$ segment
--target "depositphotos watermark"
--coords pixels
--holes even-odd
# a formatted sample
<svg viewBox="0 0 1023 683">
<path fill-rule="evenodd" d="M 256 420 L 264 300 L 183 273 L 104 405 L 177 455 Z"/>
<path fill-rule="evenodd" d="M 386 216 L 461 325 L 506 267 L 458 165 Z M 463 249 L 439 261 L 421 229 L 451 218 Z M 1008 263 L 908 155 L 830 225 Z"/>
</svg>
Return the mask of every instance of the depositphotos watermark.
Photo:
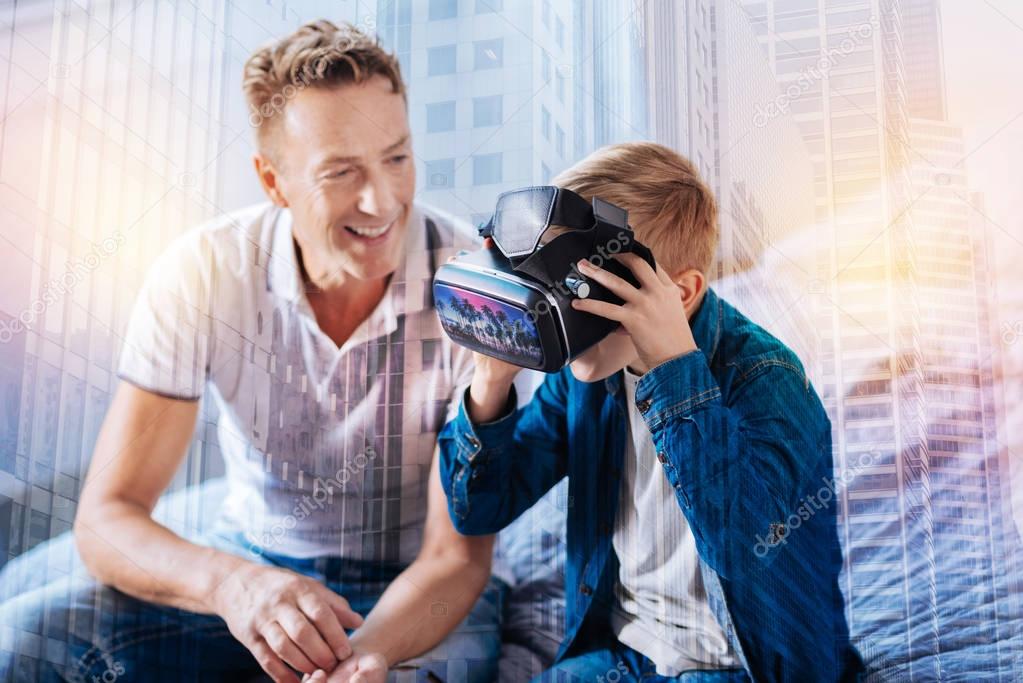
<svg viewBox="0 0 1023 683">
<path fill-rule="evenodd" d="M 0 320 L 0 344 L 7 344 L 17 335 L 31 328 L 37 323 L 48 308 L 70 294 L 90 274 L 99 268 L 102 263 L 126 243 L 126 238 L 119 230 L 112 235 L 98 242 L 90 242 L 90 250 L 83 256 L 65 262 L 65 272 L 43 284 L 38 297 L 9 322 Z"/>
<path fill-rule="evenodd" d="M 800 71 L 796 79 L 788 83 L 783 92 L 779 93 L 773 100 L 766 103 L 758 103 L 752 123 L 759 128 L 765 127 L 771 120 L 788 112 L 791 103 L 810 90 L 814 84 L 823 80 L 828 74 L 842 59 L 852 53 L 877 31 L 880 22 L 873 16 L 868 22 L 848 27 L 846 36 L 838 45 L 827 50 L 816 62 Z"/>
<path fill-rule="evenodd" d="M 356 455 L 339 468 L 331 478 L 325 480 L 321 477 L 316 477 L 313 481 L 313 489 L 311 494 L 307 494 L 299 498 L 289 514 L 273 525 L 263 534 L 261 543 L 254 540 L 252 534 L 248 534 L 249 550 L 252 554 L 259 554 L 260 550 L 270 549 L 279 544 L 289 531 L 316 511 L 320 511 L 332 502 L 336 490 L 343 490 L 352 477 L 365 469 L 378 455 L 373 446 L 367 446 L 365 451 Z"/>
<path fill-rule="evenodd" d="M 753 550 L 759 558 L 766 557 L 774 547 L 786 544 L 791 533 L 813 517 L 819 511 L 829 506 L 836 497 L 839 485 L 846 486 L 856 478 L 861 471 L 873 465 L 880 456 L 876 451 L 860 453 L 855 465 L 844 470 L 838 475 L 830 478 L 822 477 L 822 485 L 816 493 L 803 498 L 792 514 L 784 521 L 771 524 L 766 538 L 757 534 Z"/>
<path fill-rule="evenodd" d="M 629 679 L 625 678 L 630 675 L 630 671 L 627 665 L 623 660 L 619 660 L 614 667 L 610 668 L 602 674 L 598 674 L 594 677 L 597 683 L 618 683 Z"/>
</svg>

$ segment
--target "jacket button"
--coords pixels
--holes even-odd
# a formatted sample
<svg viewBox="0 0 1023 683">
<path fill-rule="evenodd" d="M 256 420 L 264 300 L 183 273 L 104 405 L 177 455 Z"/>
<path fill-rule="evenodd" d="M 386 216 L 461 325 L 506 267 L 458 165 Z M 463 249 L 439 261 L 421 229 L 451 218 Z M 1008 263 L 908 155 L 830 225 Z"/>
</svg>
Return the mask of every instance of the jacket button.
<svg viewBox="0 0 1023 683">
<path fill-rule="evenodd" d="M 660 463 L 664 464 L 667 462 L 667 458 L 664 452 L 658 452 L 657 454 L 657 458 Z"/>
<path fill-rule="evenodd" d="M 593 591 L 591 587 L 586 584 L 582 584 L 580 588 L 580 592 L 585 596 L 591 596 Z"/>
<path fill-rule="evenodd" d="M 474 436 L 470 434 L 467 434 L 466 437 L 469 444 L 474 448 L 479 448 L 481 445 L 480 441 Z"/>
<path fill-rule="evenodd" d="M 648 399 L 639 400 L 636 405 L 638 409 L 641 413 L 645 413 L 649 409 L 651 405 L 651 401 Z"/>
</svg>

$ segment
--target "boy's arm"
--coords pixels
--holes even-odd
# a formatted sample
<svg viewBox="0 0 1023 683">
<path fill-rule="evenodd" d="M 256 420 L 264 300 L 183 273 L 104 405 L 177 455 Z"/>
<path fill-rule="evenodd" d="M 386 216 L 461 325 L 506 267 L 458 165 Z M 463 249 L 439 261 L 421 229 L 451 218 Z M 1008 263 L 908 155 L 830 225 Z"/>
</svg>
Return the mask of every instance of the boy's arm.
<svg viewBox="0 0 1023 683">
<path fill-rule="evenodd" d="M 666 362 L 648 371 L 638 382 L 635 401 L 653 437 L 658 460 L 695 535 L 702 559 L 722 577 L 728 578 L 761 561 L 766 556 L 757 540 L 767 538 L 789 519 L 823 457 L 829 457 L 823 437 L 828 427 L 827 417 L 801 371 L 784 359 L 765 360 L 756 372 L 761 373 L 741 386 L 730 407 L 724 404 L 721 392 L 702 352 L 696 351 Z"/>
<path fill-rule="evenodd" d="M 660 464 L 693 533 L 701 560 L 716 574 L 749 670 L 763 672 L 765 681 L 851 680 L 861 665 L 851 647 L 838 580 L 842 562 L 836 523 L 835 479 L 832 470 L 829 420 L 813 389 L 796 366 L 783 356 L 761 361 L 724 402 L 702 352 L 693 352 L 655 367 L 641 379 L 636 392 L 637 402 L 651 431 Z"/>
<path fill-rule="evenodd" d="M 567 474 L 567 389 L 566 370 L 548 376 L 527 405 L 517 410 L 509 409 L 516 404 L 515 387 L 508 383 L 505 392 L 505 415 L 491 422 L 474 422 L 469 416 L 498 414 L 493 396 L 502 392 L 466 390 L 456 415 L 443 429 L 439 436 L 441 481 L 447 497 L 449 513 L 456 529 L 463 534 L 492 534 L 501 530 L 532 505 Z M 483 413 L 477 409 L 486 404 L 491 407 Z"/>
</svg>

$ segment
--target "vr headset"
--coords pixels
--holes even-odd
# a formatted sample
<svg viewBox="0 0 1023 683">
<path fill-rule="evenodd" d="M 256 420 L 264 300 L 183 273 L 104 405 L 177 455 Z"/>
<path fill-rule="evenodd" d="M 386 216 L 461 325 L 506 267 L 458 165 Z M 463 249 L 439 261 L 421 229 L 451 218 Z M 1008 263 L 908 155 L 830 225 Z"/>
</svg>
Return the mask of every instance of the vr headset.
<svg viewBox="0 0 1023 683">
<path fill-rule="evenodd" d="M 479 227 L 481 237 L 492 237 L 495 247 L 460 253 L 455 259 L 437 268 L 433 284 L 434 303 L 444 331 L 456 344 L 519 366 L 554 373 L 615 330 L 619 323 L 571 307 L 572 298 L 596 299 L 619 305 L 624 301 L 598 283 L 583 276 L 575 265 L 583 258 L 640 287 L 630 270 L 612 256 L 625 252 L 635 253 L 654 267 L 653 257 L 649 249 L 635 240 L 624 209 L 594 197 L 591 204 L 576 193 L 553 186 L 535 186 L 503 193 L 489 222 Z M 569 228 L 541 245 L 541 238 L 550 226 Z"/>
</svg>

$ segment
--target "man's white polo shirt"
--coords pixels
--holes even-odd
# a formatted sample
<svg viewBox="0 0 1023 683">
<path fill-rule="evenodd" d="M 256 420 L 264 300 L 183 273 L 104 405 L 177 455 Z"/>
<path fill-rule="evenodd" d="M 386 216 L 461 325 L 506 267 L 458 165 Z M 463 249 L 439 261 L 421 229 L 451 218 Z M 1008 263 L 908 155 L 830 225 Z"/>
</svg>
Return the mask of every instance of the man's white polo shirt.
<svg viewBox="0 0 1023 683">
<path fill-rule="evenodd" d="M 427 505 L 428 478 L 436 437 L 472 375 L 471 354 L 452 344 L 443 333 L 432 305 L 431 286 L 434 269 L 460 248 L 471 247 L 475 240 L 469 227 L 419 204 L 411 212 L 404 257 L 378 306 L 340 348 L 319 328 L 305 295 L 292 235 L 290 211 L 265 204 L 245 209 L 183 234 L 156 261 L 140 293 L 129 323 L 119 365 L 119 377 L 144 389 L 175 398 L 198 399 L 207 388 L 219 408 L 218 443 L 226 464 L 228 492 L 219 521 L 245 533 L 249 541 L 270 551 L 295 557 L 334 556 L 378 562 L 409 563 L 419 550 Z"/>
</svg>

